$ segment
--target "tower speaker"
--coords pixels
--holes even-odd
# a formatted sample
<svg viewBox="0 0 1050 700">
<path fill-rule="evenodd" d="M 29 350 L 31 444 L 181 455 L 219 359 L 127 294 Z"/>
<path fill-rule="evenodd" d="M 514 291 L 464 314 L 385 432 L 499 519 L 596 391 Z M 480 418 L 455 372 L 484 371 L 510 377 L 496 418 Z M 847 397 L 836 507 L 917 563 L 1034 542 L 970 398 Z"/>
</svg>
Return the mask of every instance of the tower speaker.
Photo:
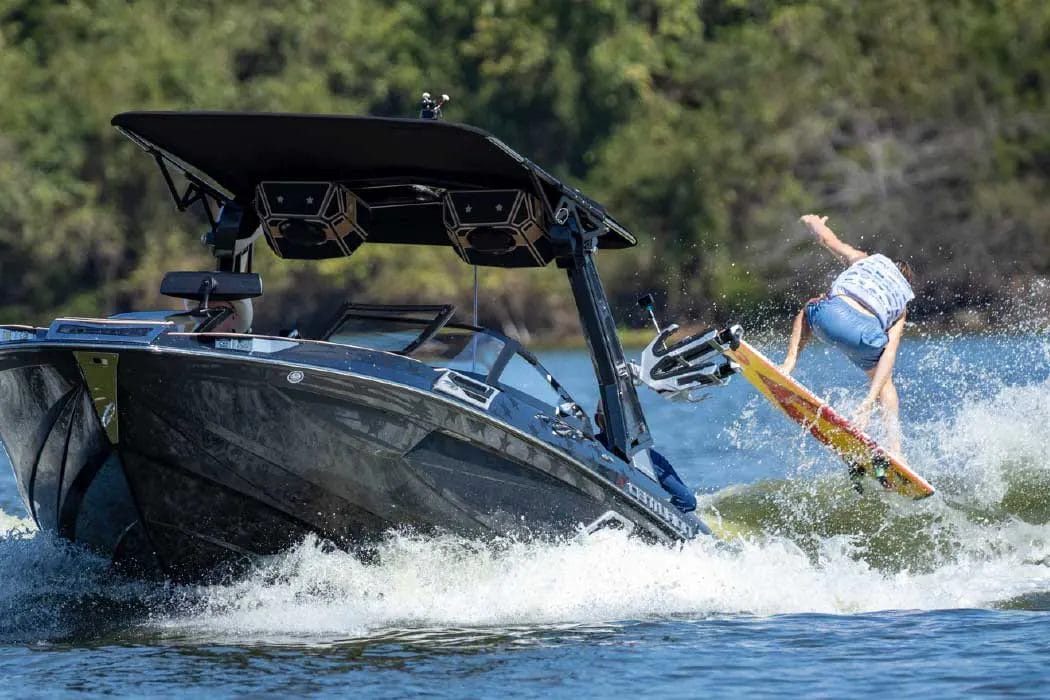
<svg viewBox="0 0 1050 700">
<path fill-rule="evenodd" d="M 279 257 L 297 259 L 319 259 L 351 255 L 368 237 L 358 221 L 362 204 L 354 194 L 341 185 L 327 182 L 271 182 L 261 182 L 256 189 L 256 209 L 269 244 Z"/>
<path fill-rule="evenodd" d="M 544 266 L 551 261 L 553 254 L 544 223 L 545 215 L 540 200 L 522 190 L 468 190 L 446 192 L 443 201 L 444 223 L 453 245 L 460 257 L 470 264 L 510 267 L 525 267 Z"/>
</svg>

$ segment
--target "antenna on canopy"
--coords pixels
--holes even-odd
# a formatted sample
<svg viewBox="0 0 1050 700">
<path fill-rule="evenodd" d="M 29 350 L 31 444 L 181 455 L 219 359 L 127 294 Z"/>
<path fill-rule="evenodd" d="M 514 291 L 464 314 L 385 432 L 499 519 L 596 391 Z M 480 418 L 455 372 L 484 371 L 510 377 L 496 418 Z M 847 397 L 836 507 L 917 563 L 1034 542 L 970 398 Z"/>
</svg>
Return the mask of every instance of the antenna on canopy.
<svg viewBox="0 0 1050 700">
<path fill-rule="evenodd" d="M 473 326 L 478 327 L 479 325 L 478 301 L 479 297 L 479 274 L 477 265 L 473 265 Z M 476 372 L 477 352 L 477 339 L 475 335 L 472 345 L 472 371 Z"/>
<path fill-rule="evenodd" d="M 478 266 L 474 264 L 473 269 L 473 325 L 478 326 L 479 318 L 478 306 L 479 292 L 479 277 Z"/>
</svg>

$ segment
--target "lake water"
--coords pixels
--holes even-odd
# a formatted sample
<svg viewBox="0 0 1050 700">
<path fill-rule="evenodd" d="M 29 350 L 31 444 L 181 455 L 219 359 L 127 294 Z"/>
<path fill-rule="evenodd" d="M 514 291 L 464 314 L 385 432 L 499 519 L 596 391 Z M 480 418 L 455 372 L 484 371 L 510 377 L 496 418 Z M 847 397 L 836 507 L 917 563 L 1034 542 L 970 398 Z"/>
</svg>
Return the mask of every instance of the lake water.
<svg viewBox="0 0 1050 700">
<path fill-rule="evenodd" d="M 1050 696 L 1050 339 L 1028 336 L 906 339 L 898 365 L 907 458 L 939 491 L 923 502 L 851 491 L 843 466 L 771 408 L 739 377 L 697 405 L 670 404 L 650 394 L 642 396 L 658 446 L 699 493 L 705 518 L 733 544 L 697 541 L 673 548 L 647 545 L 615 534 L 561 544 L 481 543 L 449 538 L 390 537 L 370 564 L 307 542 L 262 572 L 234 585 L 184 588 L 116 579 L 102 561 L 40 533 L 15 531 L 0 540 L 0 694 L 28 697 L 61 693 L 156 695 L 324 695 L 470 697 L 603 697 L 635 694 L 655 697 L 882 696 Z M 847 412 L 863 395 L 863 376 L 818 344 L 800 363 L 798 378 Z M 595 401 L 588 359 L 580 353 L 548 353 L 542 359 L 585 405 Z M 24 513 L 8 468 L 0 464 L 0 530 L 25 527 Z"/>
</svg>

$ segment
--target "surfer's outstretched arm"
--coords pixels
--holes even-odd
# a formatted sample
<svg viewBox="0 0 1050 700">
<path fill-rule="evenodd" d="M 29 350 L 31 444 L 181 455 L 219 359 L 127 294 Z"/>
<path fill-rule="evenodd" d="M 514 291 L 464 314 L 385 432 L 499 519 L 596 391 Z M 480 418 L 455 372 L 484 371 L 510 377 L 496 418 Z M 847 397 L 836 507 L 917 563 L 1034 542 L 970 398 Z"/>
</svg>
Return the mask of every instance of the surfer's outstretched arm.
<svg viewBox="0 0 1050 700">
<path fill-rule="evenodd" d="M 796 364 L 800 352 L 805 346 L 811 335 L 811 330 L 805 316 L 805 308 L 803 308 L 794 319 L 790 340 L 786 357 L 779 369 L 786 374 L 790 374 L 793 370 Z"/>
<path fill-rule="evenodd" d="M 804 224 L 819 243 L 847 264 L 850 265 L 868 256 L 868 254 L 840 240 L 837 236 L 826 224 L 827 218 L 812 214 L 801 216 L 800 222 Z"/>
</svg>

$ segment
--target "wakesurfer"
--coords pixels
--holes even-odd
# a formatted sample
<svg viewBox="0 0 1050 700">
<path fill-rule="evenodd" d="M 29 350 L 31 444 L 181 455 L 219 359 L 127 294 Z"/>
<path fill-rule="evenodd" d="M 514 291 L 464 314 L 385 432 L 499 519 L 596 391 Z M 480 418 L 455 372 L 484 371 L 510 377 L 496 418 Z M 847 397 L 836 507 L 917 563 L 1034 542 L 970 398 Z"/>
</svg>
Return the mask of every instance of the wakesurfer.
<svg viewBox="0 0 1050 700">
<path fill-rule="evenodd" d="M 787 354 L 780 370 L 788 374 L 793 371 L 800 353 L 812 334 L 843 352 L 853 364 L 866 373 L 870 381 L 869 391 L 857 410 L 855 422 L 862 430 L 866 429 L 872 409 L 877 401 L 881 405 L 888 448 L 893 452 L 900 454 L 899 400 L 892 374 L 907 314 L 907 304 L 914 299 L 911 268 L 904 262 L 894 261 L 882 254 L 868 254 L 842 241 L 827 225 L 827 217 L 809 214 L 799 219 L 814 239 L 848 266 L 833 282 L 827 294 L 809 301 L 795 317 Z"/>
</svg>

